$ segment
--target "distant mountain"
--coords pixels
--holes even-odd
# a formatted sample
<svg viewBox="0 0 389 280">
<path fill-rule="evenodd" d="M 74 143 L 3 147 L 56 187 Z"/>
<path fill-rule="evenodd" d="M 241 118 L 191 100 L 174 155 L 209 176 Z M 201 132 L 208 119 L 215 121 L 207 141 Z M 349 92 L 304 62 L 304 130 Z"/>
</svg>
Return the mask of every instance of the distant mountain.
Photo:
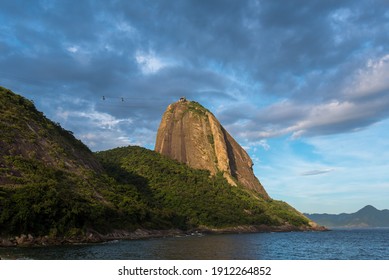
<svg viewBox="0 0 389 280">
<path fill-rule="evenodd" d="M 363 227 L 389 227 L 389 210 L 379 210 L 369 204 L 358 211 L 354 213 L 348 214 L 344 213 L 340 214 L 304 214 L 309 218 L 315 222 L 321 225 L 325 226 L 329 228 L 342 227 L 350 228 Z"/>
</svg>

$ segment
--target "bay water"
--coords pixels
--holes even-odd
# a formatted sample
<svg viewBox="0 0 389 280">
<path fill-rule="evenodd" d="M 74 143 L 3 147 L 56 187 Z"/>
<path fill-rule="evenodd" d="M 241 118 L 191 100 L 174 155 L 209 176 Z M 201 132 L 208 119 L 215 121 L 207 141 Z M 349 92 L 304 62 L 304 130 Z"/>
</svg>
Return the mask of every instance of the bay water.
<svg viewBox="0 0 389 280">
<path fill-rule="evenodd" d="M 389 260 L 389 228 L 381 228 L 379 229 L 353 229 L 348 230 L 342 229 L 323 232 L 295 232 L 273 233 L 258 233 L 184 236 L 143 240 L 119 240 L 98 244 L 86 244 L 59 246 L 27 248 L 0 248 L 0 259 L 31 259 L 46 260 L 50 259 L 63 260 L 91 260 L 95 259 L 106 260 L 221 260 L 229 259 L 248 260 Z"/>
</svg>

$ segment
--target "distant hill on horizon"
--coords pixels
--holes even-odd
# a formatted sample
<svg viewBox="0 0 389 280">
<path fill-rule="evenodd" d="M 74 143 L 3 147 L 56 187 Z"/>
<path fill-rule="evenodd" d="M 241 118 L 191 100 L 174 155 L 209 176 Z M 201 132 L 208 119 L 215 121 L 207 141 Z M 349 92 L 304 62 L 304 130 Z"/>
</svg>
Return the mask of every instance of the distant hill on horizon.
<svg viewBox="0 0 389 280">
<path fill-rule="evenodd" d="M 378 227 L 389 227 L 389 210 L 385 209 L 383 210 L 379 210 L 369 204 L 358 211 L 354 213 L 346 214 L 348 213 L 336 214 L 305 214 L 308 218 L 319 224 L 329 228 L 355 228 Z"/>
</svg>

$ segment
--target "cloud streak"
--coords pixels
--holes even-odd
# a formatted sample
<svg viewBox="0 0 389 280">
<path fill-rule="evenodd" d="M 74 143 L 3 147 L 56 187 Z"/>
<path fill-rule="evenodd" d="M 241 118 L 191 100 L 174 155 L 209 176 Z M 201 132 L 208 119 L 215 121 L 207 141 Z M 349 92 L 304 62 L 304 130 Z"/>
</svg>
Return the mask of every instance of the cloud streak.
<svg viewBox="0 0 389 280">
<path fill-rule="evenodd" d="M 312 176 L 324 174 L 328 173 L 333 171 L 333 169 L 325 169 L 321 170 L 312 170 L 306 171 L 301 173 L 301 176 Z"/>
</svg>

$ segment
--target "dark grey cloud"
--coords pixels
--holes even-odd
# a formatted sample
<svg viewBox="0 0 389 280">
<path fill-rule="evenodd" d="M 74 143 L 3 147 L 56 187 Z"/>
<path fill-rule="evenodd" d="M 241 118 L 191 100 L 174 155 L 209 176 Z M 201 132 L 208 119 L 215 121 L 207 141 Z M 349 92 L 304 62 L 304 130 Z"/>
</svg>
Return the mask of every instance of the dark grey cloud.
<svg viewBox="0 0 389 280">
<path fill-rule="evenodd" d="M 222 122 L 239 135 L 254 139 L 291 133 L 297 135 L 316 135 L 349 131 L 363 127 L 387 117 L 387 86 L 376 71 L 387 72 L 387 67 L 366 67 L 369 60 L 378 63 L 389 53 L 389 18 L 387 1 L 324 1 L 318 0 L 282 1 L 133 1 L 3 1 L 0 13 L 0 75 L 2 84 L 36 101 L 37 105 L 51 117 L 67 124 L 79 136 L 87 125 L 91 126 L 87 139 L 93 139 L 93 131 L 108 130 L 116 137 L 139 138 L 151 145 L 160 118 L 167 105 L 183 95 L 216 110 Z M 383 86 L 375 89 L 357 75 L 358 69 Z M 99 127 L 97 123 L 106 117 L 116 124 L 109 128 Z M 95 119 L 79 115 L 83 110 L 95 115 Z M 331 119 L 326 113 L 339 114 L 337 119 Z M 370 88 L 369 94 L 363 93 L 364 88 Z M 350 89 L 361 94 L 350 94 Z M 108 97 L 102 103 L 102 96 Z"/>
</svg>

